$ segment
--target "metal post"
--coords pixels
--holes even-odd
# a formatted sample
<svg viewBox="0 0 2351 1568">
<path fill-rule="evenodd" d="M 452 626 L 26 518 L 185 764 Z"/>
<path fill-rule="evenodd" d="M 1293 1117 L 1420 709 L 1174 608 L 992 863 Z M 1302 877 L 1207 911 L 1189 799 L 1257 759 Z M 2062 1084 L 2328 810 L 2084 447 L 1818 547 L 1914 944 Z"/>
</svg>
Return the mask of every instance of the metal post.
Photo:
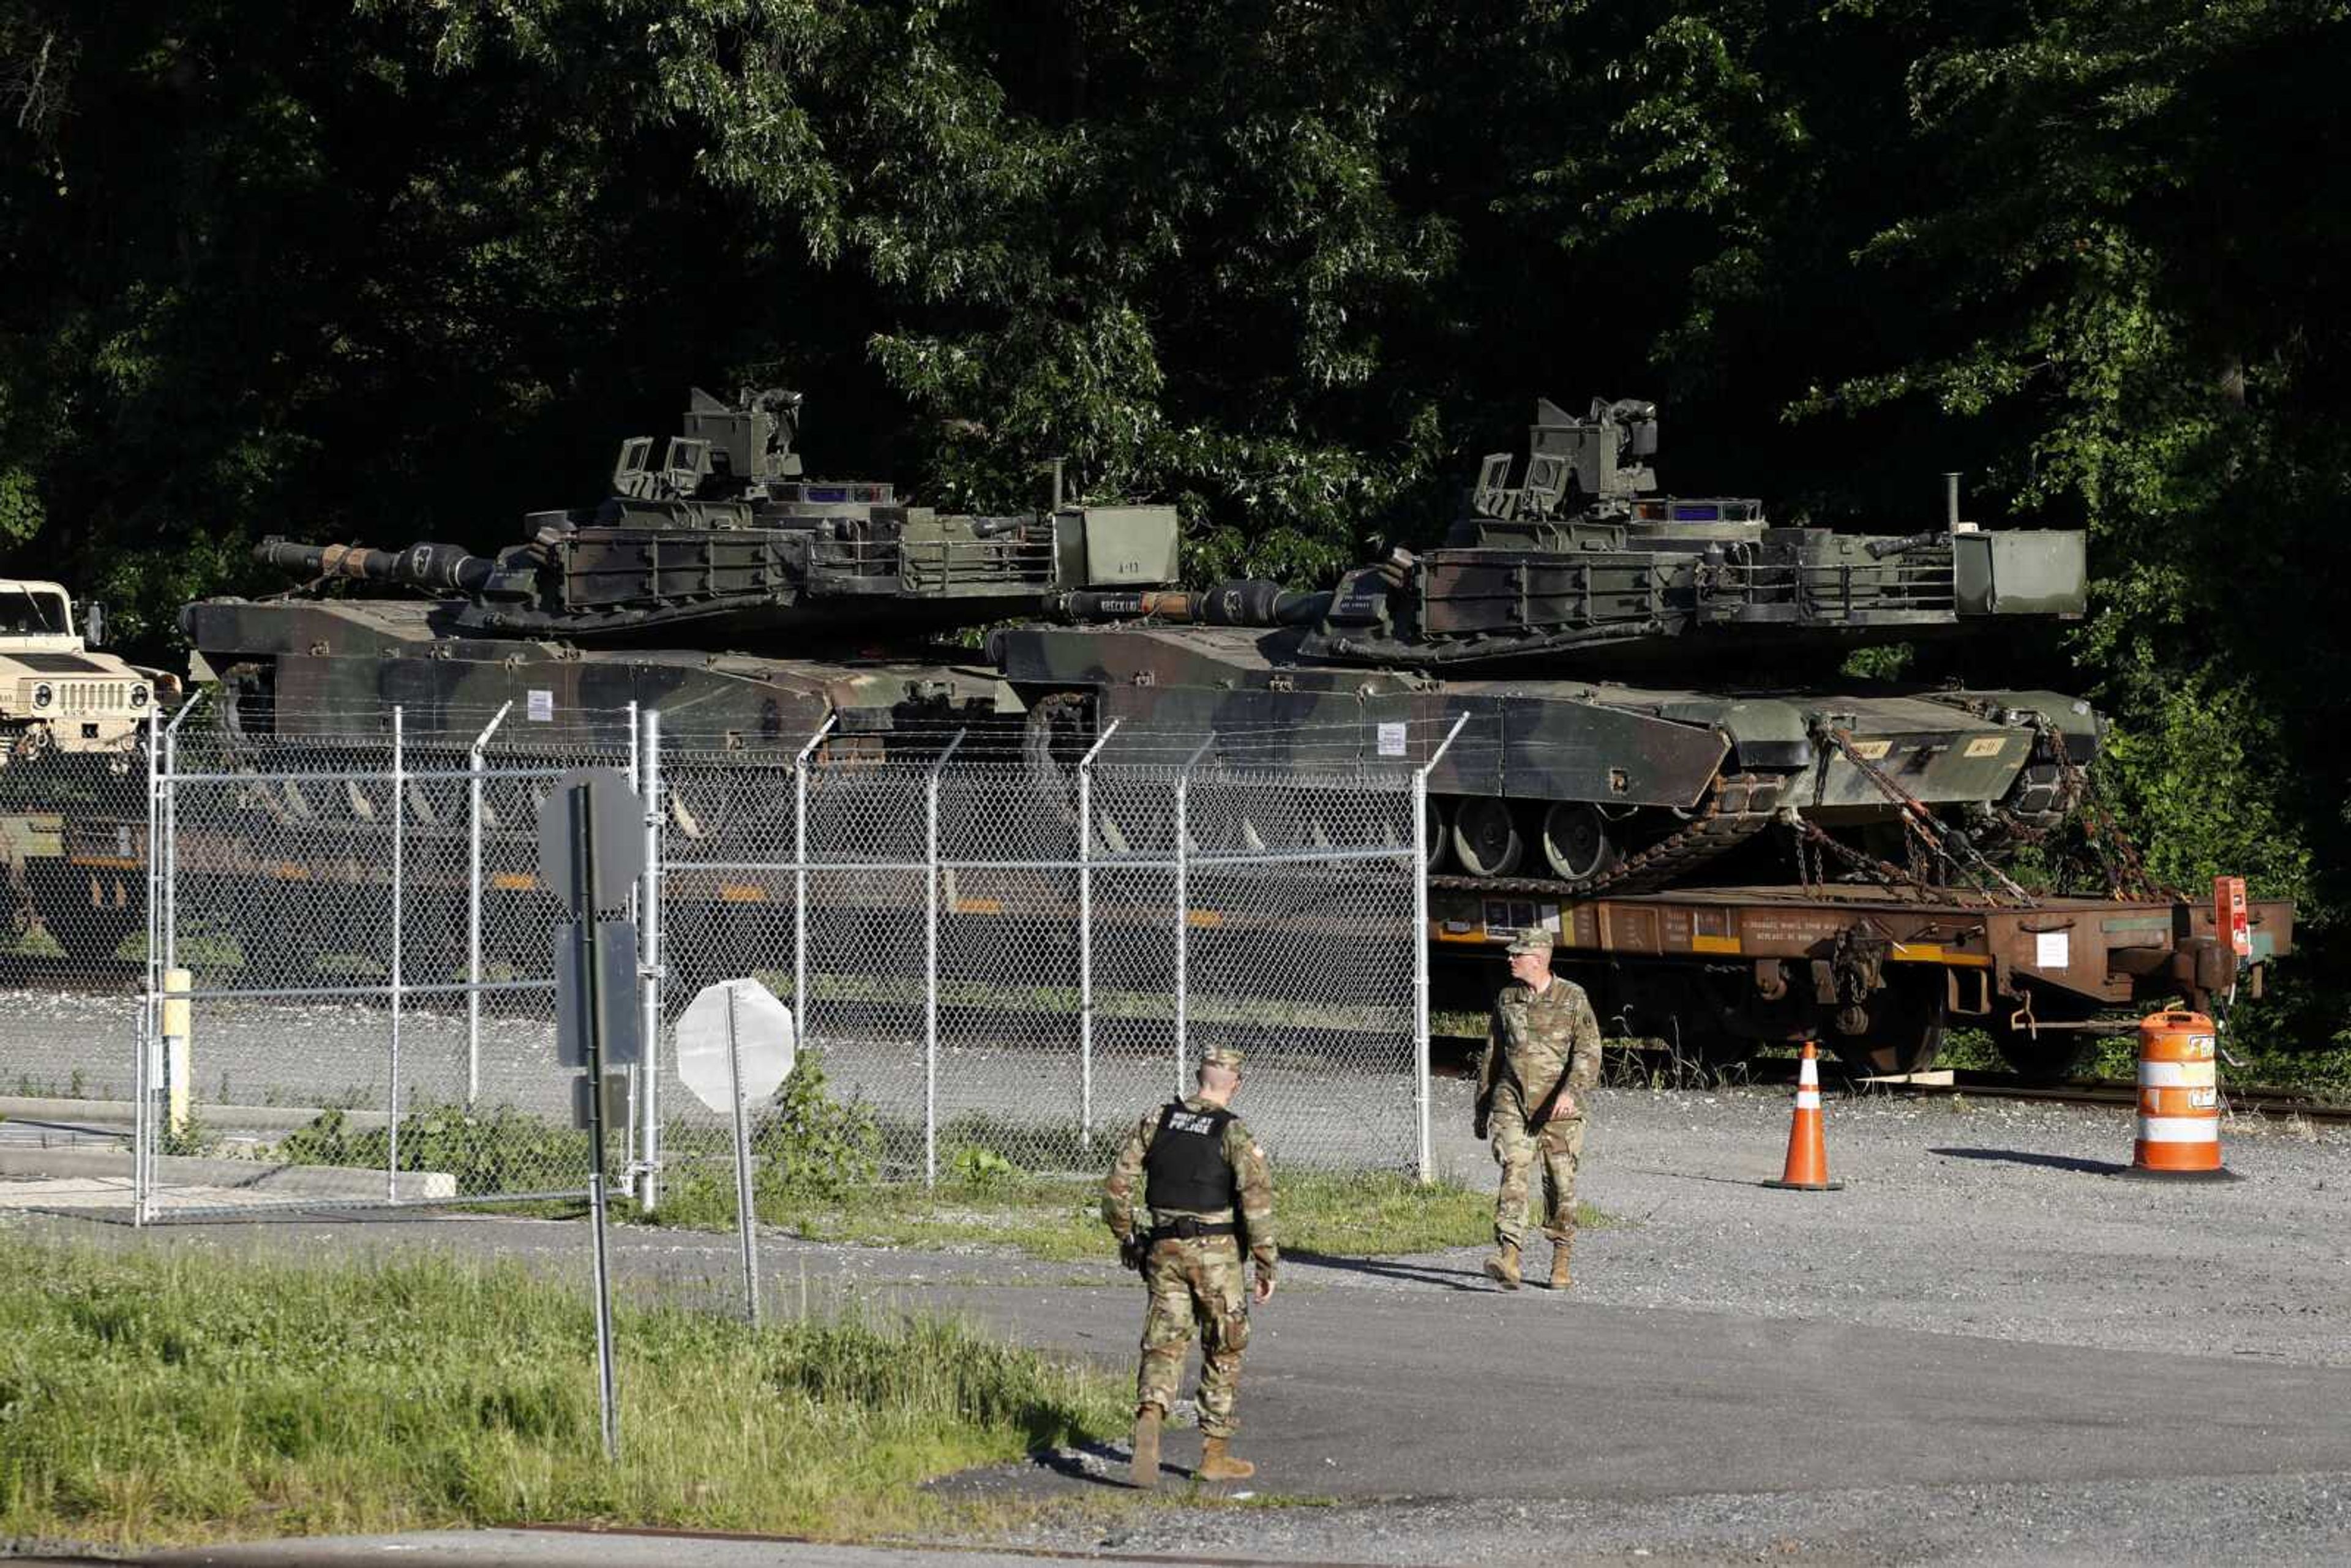
<svg viewBox="0 0 2351 1568">
<path fill-rule="evenodd" d="M 638 1071 L 643 1121 L 641 1202 L 648 1214 L 654 1210 L 659 1201 L 662 1164 L 659 1048 L 662 1014 L 661 983 L 664 973 L 662 940 L 662 865 L 664 806 L 660 771 L 661 714 L 649 708 L 640 713 L 637 785 L 643 800 L 643 870 L 639 890 L 640 951 L 639 956 L 642 1063 Z"/>
<path fill-rule="evenodd" d="M 616 1459 L 619 1443 L 606 1239 L 602 1029 L 602 953 L 598 935 L 599 891 L 589 790 L 577 787 L 568 793 L 580 882 L 578 932 L 584 947 L 584 999 L 590 1154 L 589 1176 L 602 1440 L 607 1460 Z"/>
<path fill-rule="evenodd" d="M 1175 1055 L 1175 1092 L 1179 1098 L 1185 1092 L 1188 1051 L 1188 933 L 1190 925 L 1189 894 L 1189 788 L 1193 770 L 1216 742 L 1213 732 L 1190 754 L 1176 782 L 1175 829 L 1175 871 L 1176 942 L 1174 956 Z"/>
<path fill-rule="evenodd" d="M 808 883 L 807 768 L 813 753 L 835 726 L 835 716 L 830 715 L 797 753 L 793 762 L 795 843 L 794 967 L 792 1003 L 799 1041 L 804 1049 L 813 1041 L 813 1010 L 809 998 L 807 971 Z"/>
<path fill-rule="evenodd" d="M 396 1201 L 401 1110 L 401 1057 L 403 993 L 402 988 L 404 847 L 404 709 L 397 705 L 392 708 L 392 795 L 391 939 L 389 956 L 389 1067 L 386 1200 Z"/>
<path fill-rule="evenodd" d="M 1468 714 L 1459 715 L 1441 742 L 1413 776 L 1411 796 L 1414 860 L 1409 869 L 1414 893 L 1413 923 L 1416 1100 L 1417 1112 L 1417 1169 L 1419 1181 L 1426 1185 L 1434 1179 L 1431 1124 L 1432 1113 L 1429 928 L 1427 892 L 1427 785 L 1430 773 L 1465 726 Z"/>
<path fill-rule="evenodd" d="M 150 1136 L 150 1053 L 158 1036 L 159 989 L 162 971 L 159 925 L 161 911 L 161 800 L 163 733 L 159 706 L 151 709 L 148 723 L 147 832 L 144 855 L 147 898 L 146 905 L 145 983 L 135 1036 L 132 1214 L 134 1227 L 143 1226 L 148 1220 Z"/>
<path fill-rule="evenodd" d="M 619 1186 L 623 1196 L 639 1197 L 640 1166 L 633 1154 L 639 1145 L 642 1103 L 642 1063 L 630 1063 L 623 1070 L 627 1083 L 628 1123 L 623 1129 L 623 1154 Z M 627 753 L 623 775 L 633 788 L 641 789 L 641 757 L 640 704 L 632 698 L 626 704 L 624 713 L 627 734 Z M 640 888 L 632 885 L 627 898 L 626 914 L 631 920 L 640 919 Z M 638 962 L 642 963 L 642 937 Z"/>
<path fill-rule="evenodd" d="M 465 1104 L 472 1109 L 480 1094 L 480 1055 L 483 913 L 484 909 L 483 841 L 486 747 L 511 708 L 511 701 L 503 705 L 475 738 L 468 751 L 468 946 L 466 1008 L 467 1067 Z"/>
<path fill-rule="evenodd" d="M 1081 1026 L 1081 1146 L 1091 1150 L 1093 1090 L 1093 1027 L 1094 1023 L 1092 891 L 1092 769 L 1096 759 L 1123 720 L 1114 717 L 1078 764 L 1078 817 Z"/>
<path fill-rule="evenodd" d="M 161 968 L 164 970 L 176 967 L 176 829 L 177 734 L 182 724 L 201 706 L 204 695 L 200 690 L 173 717 L 163 732 L 163 766 L 162 800 L 162 860 Z"/>
<path fill-rule="evenodd" d="M 935 1186 L 936 1162 L 936 1110 L 938 983 L 938 914 L 940 885 L 938 827 L 941 774 L 964 738 L 965 731 L 959 729 L 936 759 L 926 781 L 926 814 L 925 864 L 927 884 L 925 904 L 925 1185 Z"/>
<path fill-rule="evenodd" d="M 747 1321 L 756 1328 L 761 1322 L 755 1232 L 755 1203 L 750 1162 L 747 1109 L 741 1074 L 737 1012 L 737 989 L 731 982 L 726 990 L 726 1027 L 737 1190 L 738 1228 Z"/>
<path fill-rule="evenodd" d="M 168 977 L 176 967 L 176 814 L 177 736 L 180 727 L 201 705 L 204 694 L 199 689 L 162 729 L 160 738 L 160 772 L 151 805 L 151 839 L 149 858 L 157 881 L 151 904 L 150 990 L 152 1002 L 146 1041 L 148 1053 L 141 1109 L 144 1112 L 145 1135 L 134 1148 L 134 1212 L 139 1224 L 152 1218 L 158 1122 L 156 1098 L 169 1092 L 162 1052 L 163 994 Z M 143 1157 L 144 1188 L 139 1178 Z"/>
</svg>

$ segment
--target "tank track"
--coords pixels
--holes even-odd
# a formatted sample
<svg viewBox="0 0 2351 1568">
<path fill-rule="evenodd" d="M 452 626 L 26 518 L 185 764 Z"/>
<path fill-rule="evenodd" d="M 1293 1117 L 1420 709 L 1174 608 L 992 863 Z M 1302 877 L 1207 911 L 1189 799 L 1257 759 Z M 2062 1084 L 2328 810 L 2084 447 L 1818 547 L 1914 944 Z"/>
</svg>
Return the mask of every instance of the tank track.
<svg viewBox="0 0 2351 1568">
<path fill-rule="evenodd" d="M 1663 839 L 1626 857 L 1602 873 L 1574 882 L 1548 878 L 1436 875 L 1426 879 L 1433 889 L 1492 894 L 1583 898 L 1604 893 L 1644 893 L 1662 890 L 1687 871 L 1731 849 L 1771 824 L 1785 779 L 1782 775 L 1744 773 L 1719 777 L 1704 805 L 1690 821 Z"/>
</svg>

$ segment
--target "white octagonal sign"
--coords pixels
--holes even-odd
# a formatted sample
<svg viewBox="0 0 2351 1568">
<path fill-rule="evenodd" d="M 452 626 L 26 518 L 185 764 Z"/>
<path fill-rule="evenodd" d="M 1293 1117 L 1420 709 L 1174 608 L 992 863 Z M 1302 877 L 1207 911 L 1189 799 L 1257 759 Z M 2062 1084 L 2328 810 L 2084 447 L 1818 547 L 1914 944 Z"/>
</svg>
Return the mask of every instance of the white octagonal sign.
<svg viewBox="0 0 2351 1568">
<path fill-rule="evenodd" d="M 734 1103 L 729 1061 L 730 1040 L 738 1059 L 744 1104 L 756 1105 L 771 1096 L 789 1076 L 796 1057 L 796 1033 L 791 1010 L 758 980 L 744 978 L 715 983 L 699 992 L 680 1019 L 675 1030 L 675 1059 L 681 1080 L 712 1111 L 731 1114 Z"/>
</svg>

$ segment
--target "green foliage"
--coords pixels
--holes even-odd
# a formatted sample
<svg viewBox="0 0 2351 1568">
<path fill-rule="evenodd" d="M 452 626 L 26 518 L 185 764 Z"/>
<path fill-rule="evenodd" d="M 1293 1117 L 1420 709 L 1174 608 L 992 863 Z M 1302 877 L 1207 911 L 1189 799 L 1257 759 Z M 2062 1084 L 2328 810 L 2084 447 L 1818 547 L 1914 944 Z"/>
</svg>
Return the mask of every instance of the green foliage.
<svg viewBox="0 0 2351 1568">
<path fill-rule="evenodd" d="M 156 1145 L 158 1152 L 165 1155 L 203 1156 L 214 1153 L 218 1146 L 218 1137 L 208 1125 L 192 1111 L 175 1125 L 167 1119 L 159 1133 Z"/>
<path fill-rule="evenodd" d="M 763 1196 L 830 1197 L 875 1180 L 879 1174 L 883 1143 L 876 1114 L 862 1100 L 844 1104 L 831 1098 L 820 1051 L 810 1050 L 798 1054 L 792 1072 L 778 1091 L 770 1105 L 752 1124 L 748 1138 L 756 1161 L 755 1184 Z"/>
<path fill-rule="evenodd" d="M 1009 1159 L 991 1149 L 967 1144 L 953 1150 L 946 1163 L 950 1177 L 957 1185 L 983 1191 L 998 1189 L 1021 1178 L 1021 1172 Z"/>
<path fill-rule="evenodd" d="M 508 1105 L 476 1111 L 452 1105 L 433 1105 L 407 1112 L 401 1117 L 397 1168 L 405 1171 L 435 1171 L 453 1175 L 459 1196 L 585 1189 L 589 1172 L 589 1140 L 583 1132 L 547 1121 Z M 355 1128 L 343 1109 L 329 1109 L 275 1144 L 271 1157 L 288 1164 L 385 1168 L 391 1153 L 389 1131 L 381 1126 Z"/>
<path fill-rule="evenodd" d="M 639 1524 L 821 1534 L 923 1529 L 941 1512 L 918 1489 L 930 1477 L 1114 1431 L 1124 1413 L 1111 1378 L 1050 1362 L 935 1318 L 820 1317 L 757 1332 L 707 1314 L 621 1305 L 615 1323 L 624 1445 L 617 1466 L 601 1456 L 592 1325 L 585 1295 L 508 1266 L 488 1268 L 420 1256 L 378 1264 L 304 1264 L 184 1252 L 104 1253 L 0 1239 L 0 1538 L 70 1538 L 143 1547 L 182 1541 L 618 1519 Z"/>
</svg>

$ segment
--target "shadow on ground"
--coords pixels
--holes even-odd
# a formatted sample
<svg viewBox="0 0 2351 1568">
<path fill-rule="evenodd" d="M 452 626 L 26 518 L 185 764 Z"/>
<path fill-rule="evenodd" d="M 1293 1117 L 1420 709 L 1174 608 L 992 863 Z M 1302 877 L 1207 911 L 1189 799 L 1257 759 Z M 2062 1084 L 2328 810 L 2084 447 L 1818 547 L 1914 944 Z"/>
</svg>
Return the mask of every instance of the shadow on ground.
<svg viewBox="0 0 2351 1568">
<path fill-rule="evenodd" d="M 1285 1265 L 1320 1269 L 1426 1284 L 1455 1291 L 1489 1291 L 1496 1288 L 1479 1269 L 1461 1270 L 1418 1264 L 1405 1264 L 1382 1260 L 1287 1249 L 1281 1259 Z"/>
<path fill-rule="evenodd" d="M 1927 1152 L 1938 1156 L 2011 1163 L 2025 1166 L 2057 1169 L 2084 1174 L 2108 1176 L 2122 1174 L 2130 1167 L 2114 1162 L 2092 1160 L 2071 1156 L 2015 1150 L 1950 1147 L 1933 1147 Z"/>
</svg>

